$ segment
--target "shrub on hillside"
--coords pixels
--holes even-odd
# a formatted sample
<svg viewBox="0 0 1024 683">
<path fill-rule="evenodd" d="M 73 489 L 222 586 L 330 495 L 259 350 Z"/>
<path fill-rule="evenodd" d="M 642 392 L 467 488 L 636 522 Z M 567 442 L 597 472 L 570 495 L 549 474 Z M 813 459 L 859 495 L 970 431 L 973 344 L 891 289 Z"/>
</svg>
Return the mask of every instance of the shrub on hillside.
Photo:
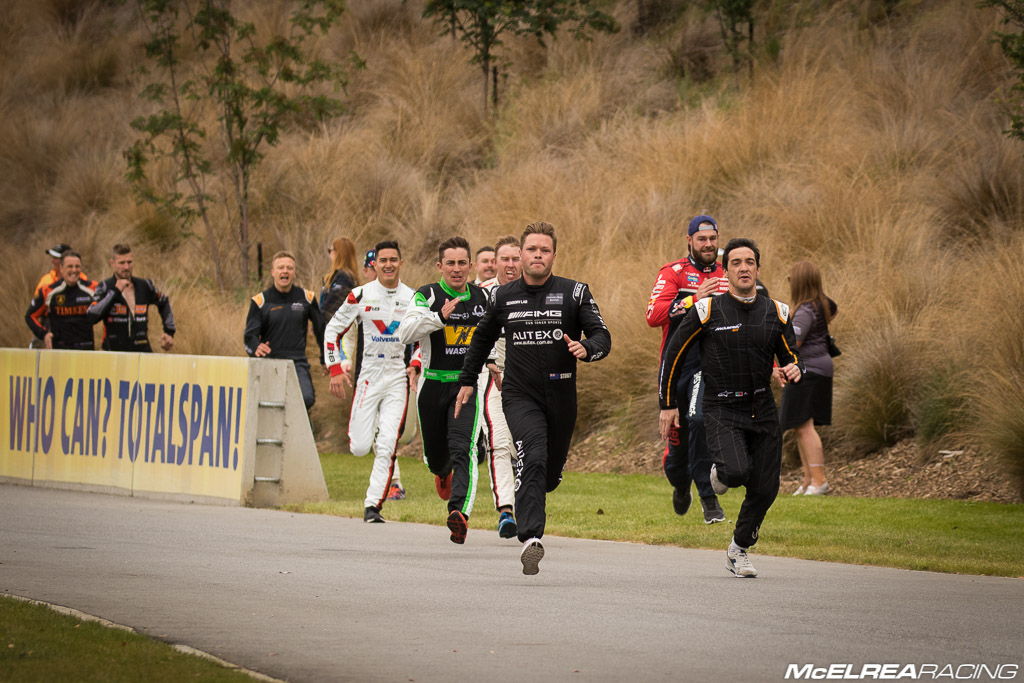
<svg viewBox="0 0 1024 683">
<path fill-rule="evenodd" d="M 857 452 L 864 455 L 892 445 L 910 434 L 912 427 L 911 403 L 915 384 L 917 356 L 915 346 L 908 338 L 908 330 L 894 322 L 866 332 L 863 337 L 845 353 L 836 370 L 836 391 L 835 404 L 838 428 L 847 443 Z"/>
</svg>

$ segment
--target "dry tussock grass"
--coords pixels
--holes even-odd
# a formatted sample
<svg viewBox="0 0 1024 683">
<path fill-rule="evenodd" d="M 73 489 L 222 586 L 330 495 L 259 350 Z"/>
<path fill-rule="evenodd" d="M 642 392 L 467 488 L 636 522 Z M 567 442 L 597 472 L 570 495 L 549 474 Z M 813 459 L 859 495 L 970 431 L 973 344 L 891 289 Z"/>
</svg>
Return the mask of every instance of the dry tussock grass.
<svg viewBox="0 0 1024 683">
<path fill-rule="evenodd" d="M 587 43 L 561 36 L 545 49 L 528 39 L 509 39 L 505 105 L 493 123 L 481 111 L 479 74 L 460 45 L 421 20 L 418 2 L 355 0 L 338 31 L 316 42 L 321 54 L 340 60 L 356 50 L 368 67 L 351 75 L 346 115 L 315 130 L 289 134 L 259 168 L 252 219 L 266 255 L 285 247 L 297 254 L 304 286 L 314 286 L 326 264 L 326 242 L 344 233 L 364 249 L 386 236 L 401 241 L 407 261 L 404 280 L 415 286 L 434 279 L 435 244 L 453 233 L 465 234 L 475 247 L 543 218 L 559 228 L 558 272 L 589 282 L 613 332 L 615 351 L 607 361 L 581 368 L 581 432 L 609 425 L 646 440 L 653 435 L 653 389 L 659 333 L 646 326 L 642 315 L 656 270 L 685 249 L 681 227 L 695 213 L 711 212 L 720 219 L 724 237 L 751 236 L 763 246 L 762 278 L 777 298 L 788 299 L 785 275 L 793 260 L 817 261 L 841 312 L 833 326 L 845 353 L 838 361 L 835 434 L 863 453 L 914 431 L 945 434 L 967 400 L 977 439 L 1006 453 L 1021 443 L 1019 396 L 1023 322 L 1012 314 L 981 332 L 959 306 L 966 294 L 1008 287 L 1021 300 L 1024 155 L 1019 142 L 1006 140 L 999 95 L 1009 82 L 1006 63 L 991 37 L 999 16 L 966 0 L 945 0 L 882 18 L 875 3 L 819 9 L 809 2 L 769 21 L 786 29 L 777 63 L 759 62 L 754 82 L 723 77 L 697 84 L 699 67 L 712 77 L 729 63 L 703 17 L 679 11 L 670 27 L 637 38 L 628 30 Z M 118 151 L 131 141 L 126 122 L 143 108 L 134 96 L 143 81 L 125 73 L 133 43 L 99 36 L 96 27 L 116 25 L 132 36 L 125 10 L 85 2 L 79 15 L 59 0 L 39 6 L 24 0 L 0 18 L 5 67 L 0 72 L 0 224 L 11 234 L 8 249 L 38 250 L 64 239 L 85 250 L 89 274 L 103 275 L 108 245 L 118 239 L 141 244 L 139 272 L 166 284 L 174 296 L 181 352 L 238 355 L 247 298 L 257 283 L 211 297 L 211 250 L 203 242 L 162 237 L 149 208 L 135 208 L 122 183 Z M 27 291 L 45 264 L 13 258 L 0 280 L 11 291 Z M 225 271 L 233 274 L 231 216 L 219 206 L 213 213 Z M 282 23 L 283 6 L 261 3 L 248 10 L 263 33 Z M 941 367 L 991 372 L 976 396 L 956 372 L 936 372 Z M 323 405 L 313 415 L 324 429 L 336 419 L 336 406 Z M 634 4 L 622 2 L 614 10 L 624 28 L 633 24 Z M 4 343 L 22 346 L 26 333 L 9 325 Z M 20 304 L 8 303 L 7 318 L 21 318 Z"/>
</svg>

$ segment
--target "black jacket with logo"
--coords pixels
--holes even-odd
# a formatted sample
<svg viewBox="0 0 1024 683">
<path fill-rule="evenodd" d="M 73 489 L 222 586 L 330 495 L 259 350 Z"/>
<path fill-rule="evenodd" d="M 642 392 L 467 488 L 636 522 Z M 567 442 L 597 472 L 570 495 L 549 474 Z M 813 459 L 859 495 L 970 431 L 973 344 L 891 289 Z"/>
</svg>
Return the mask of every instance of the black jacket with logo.
<svg viewBox="0 0 1024 683">
<path fill-rule="evenodd" d="M 549 382 L 571 380 L 565 384 L 574 386 L 577 359 L 569 352 L 565 336 L 581 342 L 588 352 L 584 362 L 596 361 L 608 355 L 611 349 L 611 336 L 587 285 L 567 278 L 551 276 L 543 285 L 529 285 L 521 278 L 498 287 L 493 294 L 493 302 L 477 329 L 459 380 L 462 386 L 475 386 L 477 377 L 496 340 L 503 335 L 506 341 L 503 386 L 542 396 Z"/>
<path fill-rule="evenodd" d="M 399 339 L 408 345 L 419 341 L 422 355 L 422 363 L 426 378 L 455 382 L 462 367 L 466 352 L 473 338 L 477 324 L 484 316 L 487 306 L 487 294 L 476 285 L 468 284 L 466 292 L 455 292 L 443 280 L 419 288 L 413 296 L 411 304 L 398 330 Z M 441 310 L 445 303 L 452 299 L 459 299 L 458 303 L 447 319 L 441 318 Z"/>
<path fill-rule="evenodd" d="M 246 321 L 244 336 L 245 350 L 249 356 L 254 356 L 256 348 L 263 342 L 268 343 L 271 350 L 267 358 L 298 360 L 306 360 L 307 321 L 312 325 L 322 359 L 324 324 L 315 294 L 309 290 L 294 286 L 284 294 L 272 286 L 252 297 Z"/>
<path fill-rule="evenodd" d="M 42 340 L 48 332 L 53 332 L 52 345 L 56 349 L 94 350 L 93 325 L 88 316 L 88 309 L 91 304 L 96 283 L 86 280 L 79 279 L 75 285 L 68 286 L 64 279 L 38 290 L 25 315 L 25 320 L 35 336 Z"/>
<path fill-rule="evenodd" d="M 121 292 L 116 286 L 116 277 L 110 277 L 99 284 L 93 297 L 88 313 L 91 322 L 103 321 L 104 327 L 103 349 L 113 351 L 151 352 L 148 336 L 148 307 L 154 304 L 161 315 L 164 333 L 173 336 L 176 331 L 174 319 L 168 297 L 157 289 L 152 280 L 134 277 L 131 278 L 135 294 L 135 303 L 134 310 L 130 310 Z"/>
</svg>

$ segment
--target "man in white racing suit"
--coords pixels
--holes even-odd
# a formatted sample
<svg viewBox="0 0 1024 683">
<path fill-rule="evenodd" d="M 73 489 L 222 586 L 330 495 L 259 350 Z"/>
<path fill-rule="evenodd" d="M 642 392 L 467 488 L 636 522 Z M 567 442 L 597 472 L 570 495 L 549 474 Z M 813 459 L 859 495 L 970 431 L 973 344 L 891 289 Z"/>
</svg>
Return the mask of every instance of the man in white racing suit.
<svg viewBox="0 0 1024 683">
<path fill-rule="evenodd" d="M 324 343 L 325 364 L 331 375 L 330 392 L 338 398 L 344 398 L 347 385 L 355 384 L 349 423 L 350 447 L 355 456 L 364 456 L 372 449 L 375 456 L 364 503 L 364 522 L 384 523 L 380 511 L 387 497 L 396 465 L 396 446 L 404 424 L 410 385 L 410 347 L 400 341 L 397 334 L 414 291 L 399 280 L 401 256 L 397 241 L 383 241 L 376 246 L 375 270 L 378 278 L 352 290 L 326 327 Z M 357 324 L 355 350 L 349 354 L 355 365 L 353 369 L 341 349 L 341 339 L 353 324 Z"/>
<path fill-rule="evenodd" d="M 499 514 L 498 531 L 501 538 L 515 538 L 518 532 L 514 514 L 514 475 L 512 461 L 515 451 L 512 437 L 503 413 L 501 398 L 501 383 L 505 360 L 505 340 L 503 336 L 496 343 L 493 351 L 486 364 L 489 373 L 481 373 L 478 382 L 479 395 L 484 397 L 484 425 L 491 478 L 491 486 L 495 507 Z M 510 235 L 499 239 L 495 247 L 497 273 L 495 277 L 480 284 L 491 295 L 496 288 L 521 277 L 521 245 L 517 238 Z"/>
</svg>

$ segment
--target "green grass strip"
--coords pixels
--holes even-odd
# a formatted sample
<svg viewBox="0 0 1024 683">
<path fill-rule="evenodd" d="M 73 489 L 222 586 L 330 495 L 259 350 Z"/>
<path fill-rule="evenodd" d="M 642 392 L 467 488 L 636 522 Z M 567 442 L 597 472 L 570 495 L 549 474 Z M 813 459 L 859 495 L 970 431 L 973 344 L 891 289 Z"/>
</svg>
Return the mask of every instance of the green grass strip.
<svg viewBox="0 0 1024 683">
<path fill-rule="evenodd" d="M 142 635 L 59 613 L 47 607 L 0 595 L 0 680 L 7 682 L 70 681 L 103 681 L 107 683 L 133 683 L 137 681 L 176 683 L 187 680 L 200 680 L 205 682 L 252 681 L 250 676 L 196 656 L 179 652 L 167 644 Z"/>
<path fill-rule="evenodd" d="M 793 496 L 781 494 L 772 507 L 761 530 L 756 553 L 817 560 L 944 572 L 1018 577 L 1024 574 L 1024 544 L 1020 543 L 1020 529 L 1024 527 L 1024 505 L 942 500 L 848 498 L 836 496 Z M 576 473 L 569 471 L 560 487 L 548 497 L 548 533 L 556 535 L 721 550 L 728 546 L 744 490 L 731 491 L 720 499 L 729 521 L 705 526 L 697 497 L 686 516 L 675 516 L 671 503 L 671 488 L 662 476 Z M 331 501 L 289 506 L 289 510 L 360 518 L 362 505 L 373 456 L 321 455 Z M 411 459 L 402 459 L 402 482 L 408 494 L 404 501 L 387 501 L 382 513 L 385 519 L 443 525 L 447 515 L 445 503 L 434 492 L 433 479 L 426 467 Z M 488 498 L 479 501 L 471 522 L 471 533 L 496 533 L 497 514 Z"/>
</svg>

